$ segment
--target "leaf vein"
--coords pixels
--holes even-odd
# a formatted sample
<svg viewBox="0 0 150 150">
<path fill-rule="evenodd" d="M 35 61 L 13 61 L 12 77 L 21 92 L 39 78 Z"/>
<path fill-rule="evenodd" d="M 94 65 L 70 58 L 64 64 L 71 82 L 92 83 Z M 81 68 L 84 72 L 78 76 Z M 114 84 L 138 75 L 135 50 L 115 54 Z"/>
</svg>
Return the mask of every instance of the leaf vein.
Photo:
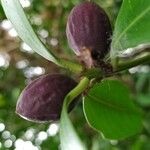
<svg viewBox="0 0 150 150">
<path fill-rule="evenodd" d="M 90 94 L 87 95 L 87 97 L 91 98 L 93 100 L 96 101 L 97 103 L 101 103 L 103 105 L 115 109 L 122 112 L 123 111 L 128 113 L 133 113 L 134 112 L 135 113 L 135 111 L 134 110 L 131 110 L 130 108 L 126 108 L 118 105 L 115 105 L 111 103 L 108 103 L 102 100 L 100 100 L 100 97 L 99 100 L 97 100 L 97 97 L 91 95 Z M 130 109 L 130 110 L 129 109 Z"/>
</svg>

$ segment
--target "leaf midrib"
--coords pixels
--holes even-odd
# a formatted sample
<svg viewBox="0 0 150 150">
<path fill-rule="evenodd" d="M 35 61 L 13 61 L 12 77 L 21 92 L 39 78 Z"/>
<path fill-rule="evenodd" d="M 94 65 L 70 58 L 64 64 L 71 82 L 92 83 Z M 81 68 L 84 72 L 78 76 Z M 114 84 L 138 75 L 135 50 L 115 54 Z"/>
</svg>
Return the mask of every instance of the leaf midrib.
<svg viewBox="0 0 150 150">
<path fill-rule="evenodd" d="M 119 35 L 115 42 L 114 44 L 114 48 L 116 44 L 117 46 L 117 44 L 124 34 L 137 22 L 147 13 L 148 13 L 150 9 L 150 5 L 148 8 L 143 11 L 139 16 L 138 14 L 136 18 L 135 16 L 135 19 L 127 26 L 128 27 L 124 29 L 120 35 L 120 37 Z"/>
<path fill-rule="evenodd" d="M 129 109 L 127 106 L 127 108 L 120 106 L 115 105 L 111 103 L 109 103 L 103 100 L 100 99 L 102 98 L 98 98 L 100 100 L 97 100 L 97 98 L 98 97 L 96 97 L 92 95 L 88 94 L 87 97 L 91 98 L 91 100 L 93 100 L 98 103 L 100 103 L 105 106 L 111 108 L 115 109 L 121 112 L 123 111 L 129 113 L 134 113 L 132 112 L 136 113 L 136 110 L 135 112 L 133 108 L 132 111 L 130 107 Z M 137 111 L 137 113 L 138 113 L 138 112 Z"/>
</svg>

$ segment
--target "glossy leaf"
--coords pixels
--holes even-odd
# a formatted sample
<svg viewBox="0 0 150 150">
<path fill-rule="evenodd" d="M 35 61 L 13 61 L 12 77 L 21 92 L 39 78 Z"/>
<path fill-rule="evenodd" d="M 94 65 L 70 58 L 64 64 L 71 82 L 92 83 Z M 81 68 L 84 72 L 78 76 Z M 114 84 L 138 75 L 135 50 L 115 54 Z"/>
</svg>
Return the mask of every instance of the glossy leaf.
<svg viewBox="0 0 150 150">
<path fill-rule="evenodd" d="M 90 125 L 90 126 L 99 131 L 102 132 L 105 137 L 111 139 L 119 139 L 127 137 L 133 135 L 137 133 L 141 130 L 141 114 L 139 110 L 134 104 L 130 96 L 130 93 L 128 88 L 123 84 L 119 81 L 115 80 L 105 80 L 97 84 L 92 88 L 84 99 L 84 112 L 87 120 Z"/>
<path fill-rule="evenodd" d="M 49 60 L 57 64 L 58 62 L 57 58 L 49 51 L 47 49 L 39 39 L 33 30 L 33 29 L 30 24 L 27 18 L 21 5 L 18 0 L 1 0 L 2 5 L 5 13 L 8 19 L 12 22 L 13 26 L 17 32 L 20 38 L 27 44 L 36 52 L 40 55 Z"/>
<path fill-rule="evenodd" d="M 140 44 L 146 43 L 144 44 L 150 43 L 150 1 L 148 0 L 124 0 L 120 11 L 116 21 L 115 28 L 112 41 L 111 50 L 111 56 L 114 57 L 120 53 L 122 53 L 125 49 L 138 46 Z"/>
</svg>

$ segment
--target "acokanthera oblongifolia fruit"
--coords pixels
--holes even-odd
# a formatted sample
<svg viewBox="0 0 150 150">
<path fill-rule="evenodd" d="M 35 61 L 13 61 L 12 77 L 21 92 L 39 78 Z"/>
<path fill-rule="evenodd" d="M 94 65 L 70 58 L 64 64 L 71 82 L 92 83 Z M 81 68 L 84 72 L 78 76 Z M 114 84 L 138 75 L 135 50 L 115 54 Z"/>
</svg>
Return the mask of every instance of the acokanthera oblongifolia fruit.
<svg viewBox="0 0 150 150">
<path fill-rule="evenodd" d="M 83 2 L 73 8 L 68 18 L 67 24 L 66 31 L 68 42 L 70 46 L 74 51 L 81 61 L 82 62 L 89 68 L 95 65 L 94 63 L 97 61 L 102 60 L 108 52 L 110 48 L 111 37 L 112 31 L 110 22 L 108 17 L 104 10 L 99 6 L 96 4 L 92 2 Z"/>
<path fill-rule="evenodd" d="M 59 119 L 60 117 L 61 112 L 64 99 L 68 92 L 69 92 L 78 84 L 72 79 L 64 75 L 56 74 L 50 74 L 39 77 L 38 79 L 37 79 L 31 82 L 22 92 L 18 100 L 16 108 L 16 113 L 20 115 L 22 117 L 28 120 L 36 122 L 55 121 Z M 68 111 L 71 111 L 76 103 L 78 98 L 75 98 L 77 99 L 73 100 L 69 107 Z"/>
</svg>

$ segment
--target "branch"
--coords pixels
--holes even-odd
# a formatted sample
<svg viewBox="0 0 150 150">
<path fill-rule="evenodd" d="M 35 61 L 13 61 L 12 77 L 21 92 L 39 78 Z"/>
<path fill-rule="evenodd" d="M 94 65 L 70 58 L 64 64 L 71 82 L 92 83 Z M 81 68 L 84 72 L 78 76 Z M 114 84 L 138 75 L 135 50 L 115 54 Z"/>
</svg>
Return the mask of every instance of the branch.
<svg viewBox="0 0 150 150">
<path fill-rule="evenodd" d="M 119 72 L 124 70 L 129 69 L 138 65 L 145 64 L 150 62 L 150 53 L 148 52 L 144 52 L 146 53 L 143 53 L 140 55 L 134 58 L 124 61 L 120 61 L 116 67 L 115 72 Z"/>
</svg>

